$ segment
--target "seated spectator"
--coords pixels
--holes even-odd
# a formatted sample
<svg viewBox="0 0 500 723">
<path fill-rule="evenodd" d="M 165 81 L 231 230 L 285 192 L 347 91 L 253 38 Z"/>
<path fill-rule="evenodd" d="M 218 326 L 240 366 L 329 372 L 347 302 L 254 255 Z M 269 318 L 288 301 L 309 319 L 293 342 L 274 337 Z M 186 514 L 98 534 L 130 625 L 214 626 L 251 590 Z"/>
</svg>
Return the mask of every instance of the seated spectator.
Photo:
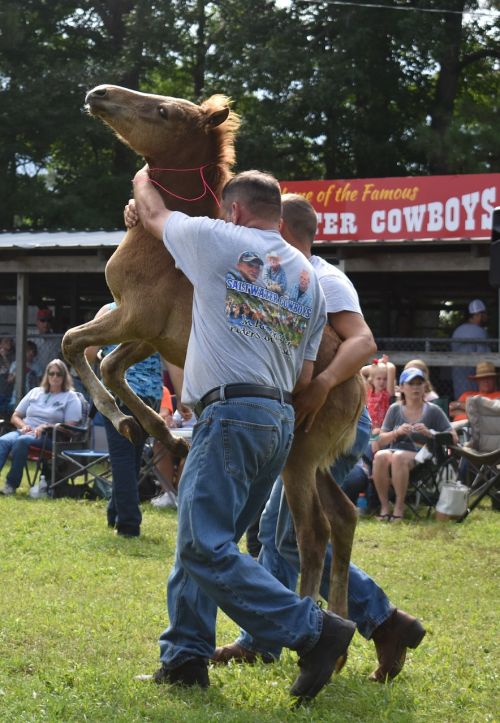
<svg viewBox="0 0 500 723">
<path fill-rule="evenodd" d="M 375 511 L 379 506 L 379 500 L 373 484 L 372 475 L 372 458 L 370 446 L 365 453 L 346 476 L 340 485 L 342 489 L 352 502 L 356 504 L 360 494 L 364 493 L 366 496 L 369 513 Z"/>
<path fill-rule="evenodd" d="M 39 385 L 43 372 L 43 371 L 36 358 L 38 350 L 36 344 L 32 341 L 27 341 L 26 344 L 25 379 L 25 389 L 24 393 L 26 394 L 33 388 Z M 16 366 L 16 361 L 14 360 L 11 365 L 9 371 L 9 380 L 15 388 Z M 15 408 L 16 400 L 15 389 L 14 387 L 12 394 L 10 403 L 13 410 Z"/>
<path fill-rule="evenodd" d="M 462 421 L 467 419 L 465 403 L 469 397 L 482 396 L 492 399 L 500 399 L 500 391 L 497 387 L 497 375 L 496 368 L 492 362 L 482 361 L 477 364 L 475 373 L 469 377 L 478 383 L 478 391 L 464 391 L 457 400 L 450 403 L 449 408 L 450 416 L 454 422 Z"/>
<path fill-rule="evenodd" d="M 9 414 L 9 409 L 13 386 L 12 380 L 9 380 L 9 371 L 15 355 L 13 339 L 7 336 L 0 338 L 0 414 Z"/>
<path fill-rule="evenodd" d="M 410 472 L 415 465 L 415 457 L 418 452 L 432 437 L 434 431 L 451 432 L 456 444 L 457 436 L 444 412 L 437 406 L 424 401 L 426 378 L 424 372 L 416 367 L 410 367 L 402 372 L 400 379 L 401 400 L 391 405 L 384 420 L 378 442 L 381 448 L 389 445 L 389 449 L 379 449 L 375 454 L 373 464 L 373 481 L 381 504 L 380 513 L 377 519 L 383 521 L 398 522 L 403 519 Z M 389 507 L 389 492 L 391 484 L 395 492 L 395 502 L 392 514 Z"/>
<path fill-rule="evenodd" d="M 51 435 L 43 435 L 54 425 L 62 422 L 72 425 L 78 424 L 82 415 L 81 401 L 72 389 L 71 377 L 65 363 L 58 359 L 53 359 L 46 367 L 40 386 L 33 388 L 18 404 L 10 420 L 16 430 L 0 436 L 0 470 L 2 469 L 10 453 L 12 457 L 11 467 L 5 479 L 5 485 L 0 493 L 6 495 L 14 495 L 21 482 L 30 446 L 51 447 Z"/>
<path fill-rule="evenodd" d="M 419 359 L 413 359 L 405 364 L 404 369 L 412 367 L 420 369 L 424 372 L 426 380 L 425 387 L 425 392 L 424 401 L 430 402 L 434 400 L 439 398 L 439 396 L 432 385 L 430 381 L 430 376 L 429 369 L 427 365 L 423 360 Z"/>
<path fill-rule="evenodd" d="M 395 375 L 396 367 L 389 361 L 388 356 L 384 355 L 379 359 L 374 359 L 371 365 L 367 365 L 362 368 L 361 372 L 365 380 L 367 388 L 367 406 L 372 423 L 372 436 L 375 437 L 379 434 L 381 426 L 391 402 L 394 392 Z"/>
</svg>

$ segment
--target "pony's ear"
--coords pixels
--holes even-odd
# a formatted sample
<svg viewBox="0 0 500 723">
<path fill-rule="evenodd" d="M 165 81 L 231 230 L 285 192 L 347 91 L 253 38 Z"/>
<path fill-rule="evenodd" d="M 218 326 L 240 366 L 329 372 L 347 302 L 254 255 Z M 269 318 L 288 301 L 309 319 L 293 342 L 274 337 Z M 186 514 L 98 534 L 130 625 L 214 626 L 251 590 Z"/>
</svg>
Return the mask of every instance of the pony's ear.
<svg viewBox="0 0 500 723">
<path fill-rule="evenodd" d="M 220 125 L 225 122 L 229 115 L 230 111 L 228 107 L 223 108 L 223 109 L 210 113 L 207 118 L 207 126 L 210 128 L 214 128 Z"/>
</svg>

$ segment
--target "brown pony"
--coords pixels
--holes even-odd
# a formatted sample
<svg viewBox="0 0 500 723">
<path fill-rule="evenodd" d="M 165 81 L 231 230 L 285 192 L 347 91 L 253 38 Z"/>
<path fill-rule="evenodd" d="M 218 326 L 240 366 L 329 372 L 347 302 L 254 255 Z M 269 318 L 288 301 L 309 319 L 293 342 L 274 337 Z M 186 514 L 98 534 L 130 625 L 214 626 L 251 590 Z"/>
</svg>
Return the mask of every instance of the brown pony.
<svg viewBox="0 0 500 723">
<path fill-rule="evenodd" d="M 116 343 L 120 345 L 100 364 L 103 381 L 130 409 L 143 428 L 175 453 L 185 455 L 184 440 L 174 440 L 162 419 L 136 397 L 125 382 L 124 373 L 128 367 L 158 350 L 166 360 L 183 367 L 191 323 L 192 286 L 175 265 L 164 244 L 146 232 L 140 224 L 129 230 L 106 266 L 106 279 L 118 307 L 104 316 L 68 331 L 63 340 L 63 351 L 89 391 L 97 407 L 123 435 L 134 441 L 138 428 L 135 419 L 120 412 L 111 395 L 99 381 L 85 359 L 85 347 Z M 228 99 L 220 95 L 213 96 L 199 106 L 184 100 L 135 92 L 120 87 L 101 85 L 89 92 L 86 99 L 91 113 L 98 116 L 114 130 L 120 139 L 145 158 L 150 168 L 150 176 L 170 209 L 194 215 L 218 216 L 218 198 L 234 161 L 234 138 L 239 119 L 229 108 Z M 328 607 L 344 617 L 347 613 L 347 575 L 356 520 L 354 507 L 328 474 L 332 461 L 351 446 L 364 401 L 364 389 L 360 376 L 342 383 L 329 396 L 308 435 L 298 429 L 283 475 L 287 497 L 294 519 L 301 558 L 301 594 L 318 598 L 325 550 L 329 537 L 335 545 Z M 328 366 L 340 341 L 331 328 L 327 326 L 315 367 L 316 373 Z"/>
</svg>

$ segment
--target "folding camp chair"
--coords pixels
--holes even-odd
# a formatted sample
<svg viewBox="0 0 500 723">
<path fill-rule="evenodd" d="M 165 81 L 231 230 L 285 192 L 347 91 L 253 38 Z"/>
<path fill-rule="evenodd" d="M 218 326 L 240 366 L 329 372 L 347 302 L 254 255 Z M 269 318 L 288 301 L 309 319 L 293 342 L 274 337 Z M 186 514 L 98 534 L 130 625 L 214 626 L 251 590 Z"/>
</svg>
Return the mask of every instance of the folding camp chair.
<svg viewBox="0 0 500 723">
<path fill-rule="evenodd" d="M 33 445 L 29 446 L 25 473 L 30 486 L 34 486 L 38 481 L 41 474 L 45 475 L 46 479 L 50 481 L 49 487 L 54 483 L 58 474 L 57 459 L 61 449 L 78 449 L 87 445 L 90 432 L 89 410 L 90 406 L 86 398 L 80 393 L 76 392 L 81 404 L 82 415 L 77 426 L 60 423 L 53 425 L 44 435 L 42 447 Z M 34 463 L 34 468 L 29 463 Z"/>
<path fill-rule="evenodd" d="M 87 438 L 87 444 L 78 446 L 80 447 L 60 445 L 55 456 L 55 462 L 49 487 L 49 495 L 56 497 L 68 496 L 75 497 L 89 497 L 109 499 L 111 495 L 112 483 L 111 470 L 106 439 L 101 421 L 97 416 L 89 422 L 89 434 Z"/>
<path fill-rule="evenodd" d="M 449 432 L 441 432 L 434 435 L 431 441 L 425 446 L 431 456 L 423 462 L 416 465 L 410 472 L 409 485 L 406 500 L 407 506 L 418 519 L 422 517 L 421 508 L 426 508 L 425 516 L 429 518 L 433 509 L 437 503 L 442 485 L 457 480 L 458 462 L 448 449 L 454 440 Z"/>
<path fill-rule="evenodd" d="M 460 469 L 461 481 L 470 488 L 466 512 L 456 521 L 461 522 L 473 511 L 486 496 L 491 498 L 493 509 L 500 509 L 500 400 L 492 400 L 479 396 L 469 398 L 466 402 L 466 410 L 469 422 L 470 440 L 464 445 L 450 445 L 451 452 L 461 461 Z"/>
</svg>

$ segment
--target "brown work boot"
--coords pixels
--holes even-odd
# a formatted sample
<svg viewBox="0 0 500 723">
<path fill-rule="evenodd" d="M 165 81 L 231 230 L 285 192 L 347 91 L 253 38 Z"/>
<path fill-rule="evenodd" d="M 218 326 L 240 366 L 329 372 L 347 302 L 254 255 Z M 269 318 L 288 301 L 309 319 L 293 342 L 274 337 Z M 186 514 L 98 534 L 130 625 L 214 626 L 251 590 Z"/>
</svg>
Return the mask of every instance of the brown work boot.
<svg viewBox="0 0 500 723">
<path fill-rule="evenodd" d="M 370 676 L 370 680 L 382 683 L 394 678 L 401 672 L 405 662 L 407 648 L 417 648 L 426 633 L 424 628 L 418 619 L 400 610 L 396 609 L 387 620 L 374 630 L 372 637 L 375 644 L 379 666 Z"/>
<path fill-rule="evenodd" d="M 235 642 L 228 645 L 216 648 L 213 655 L 210 659 L 211 662 L 217 664 L 226 665 L 233 661 L 240 663 L 254 664 L 260 656 L 264 663 L 270 663 L 274 662 L 274 657 L 267 653 L 257 653 L 245 648 L 238 643 Z"/>
<path fill-rule="evenodd" d="M 344 619 L 328 611 L 322 611 L 323 623 L 321 634 L 313 648 L 304 654 L 299 651 L 299 659 L 298 663 L 300 671 L 290 690 L 292 696 L 302 700 L 312 700 L 328 682 L 336 668 L 338 659 L 346 656 L 348 647 L 356 629 L 356 625 L 352 622 Z"/>
</svg>

